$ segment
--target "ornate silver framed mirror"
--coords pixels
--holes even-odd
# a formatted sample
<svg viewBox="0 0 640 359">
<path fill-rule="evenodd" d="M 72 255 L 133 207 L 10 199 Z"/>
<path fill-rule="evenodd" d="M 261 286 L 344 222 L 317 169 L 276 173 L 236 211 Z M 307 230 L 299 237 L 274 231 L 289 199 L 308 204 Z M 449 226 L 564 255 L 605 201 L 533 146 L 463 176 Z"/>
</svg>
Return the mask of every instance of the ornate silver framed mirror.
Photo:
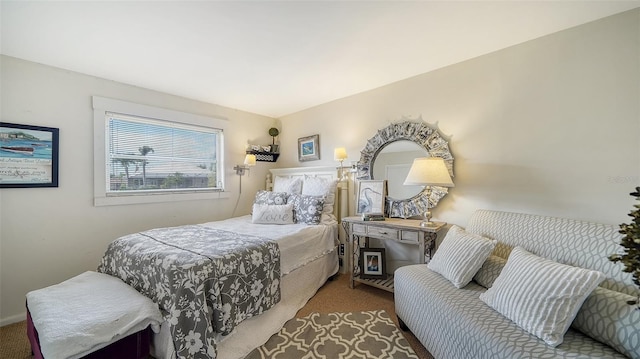
<svg viewBox="0 0 640 359">
<path fill-rule="evenodd" d="M 368 140 L 366 146 L 361 152 L 361 156 L 357 166 L 356 179 L 360 180 L 387 179 L 388 193 L 385 203 L 385 213 L 390 217 L 406 218 L 421 215 L 430 208 L 434 207 L 449 192 L 446 187 L 433 186 L 428 199 L 424 188 L 417 186 L 404 186 L 403 183 L 414 159 L 418 157 L 439 157 L 444 160 L 450 175 L 453 179 L 453 157 L 449 150 L 448 141 L 443 138 L 437 128 L 433 128 L 424 123 L 421 118 L 416 119 L 402 118 L 402 122 L 392 124 L 380 130 Z"/>
</svg>

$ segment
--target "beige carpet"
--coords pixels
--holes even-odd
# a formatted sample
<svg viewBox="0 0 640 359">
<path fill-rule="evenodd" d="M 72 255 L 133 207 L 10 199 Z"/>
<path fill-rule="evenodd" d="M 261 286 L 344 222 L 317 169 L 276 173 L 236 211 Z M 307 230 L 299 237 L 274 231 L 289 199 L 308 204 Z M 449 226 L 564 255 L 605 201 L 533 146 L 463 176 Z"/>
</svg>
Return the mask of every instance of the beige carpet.
<svg viewBox="0 0 640 359">
<path fill-rule="evenodd" d="M 21 322 L 1 327 L 0 328 L 0 358 L 13 359 L 21 359 L 32 358 L 29 344 L 26 332 L 26 321 Z"/>
<path fill-rule="evenodd" d="M 297 317 L 302 318 L 314 312 L 321 313 L 386 310 L 397 327 L 397 321 L 394 312 L 393 294 L 379 289 L 364 285 L 357 285 L 353 290 L 348 287 L 348 275 L 341 275 L 333 281 L 327 282 L 309 302 L 297 313 Z M 0 327 L 0 359 L 23 359 L 32 358 L 26 332 L 26 321 Z M 428 352 L 410 332 L 401 332 L 405 337 L 420 359 L 429 359 L 433 358 Z"/>
</svg>

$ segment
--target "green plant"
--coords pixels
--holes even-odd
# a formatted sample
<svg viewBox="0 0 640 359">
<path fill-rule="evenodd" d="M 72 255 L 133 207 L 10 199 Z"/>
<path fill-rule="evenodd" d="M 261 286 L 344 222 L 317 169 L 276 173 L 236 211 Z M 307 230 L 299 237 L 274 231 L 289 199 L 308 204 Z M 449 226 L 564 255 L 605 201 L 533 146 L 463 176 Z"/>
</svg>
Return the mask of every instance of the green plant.
<svg viewBox="0 0 640 359">
<path fill-rule="evenodd" d="M 624 235 L 620 244 L 624 249 L 624 254 L 614 254 L 608 257 L 613 262 L 621 262 L 624 266 L 623 271 L 632 274 L 634 283 L 640 288 L 640 203 L 634 205 L 634 209 L 628 215 L 633 218 L 632 222 L 628 224 L 624 223 L 620 225 L 620 233 Z M 635 199 L 640 201 L 640 187 L 636 187 L 634 192 L 629 194 L 637 198 Z M 640 310 L 640 294 L 637 300 L 627 302 L 632 305 L 637 303 L 638 307 L 636 308 Z"/>
<path fill-rule="evenodd" d="M 273 143 L 271 144 L 275 144 L 275 137 L 279 135 L 279 130 L 276 128 L 270 128 L 268 132 L 271 137 L 272 135 L 273 140 Z"/>
</svg>

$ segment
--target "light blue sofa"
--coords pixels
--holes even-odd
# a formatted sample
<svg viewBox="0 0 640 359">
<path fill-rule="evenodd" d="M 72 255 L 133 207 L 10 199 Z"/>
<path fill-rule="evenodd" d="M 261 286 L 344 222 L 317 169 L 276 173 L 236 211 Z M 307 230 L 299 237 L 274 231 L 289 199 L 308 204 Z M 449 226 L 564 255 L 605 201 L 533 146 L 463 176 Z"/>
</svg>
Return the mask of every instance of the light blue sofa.
<svg viewBox="0 0 640 359">
<path fill-rule="evenodd" d="M 407 326 L 436 359 L 451 359 L 580 358 L 640 358 L 640 310 L 635 311 L 625 303 L 616 305 L 591 303 L 596 313 L 582 313 L 582 326 L 593 327 L 591 335 L 609 344 L 604 344 L 572 328 L 565 334 L 564 342 L 555 348 L 548 346 L 541 340 L 525 331 L 480 300 L 479 295 L 487 289 L 473 281 L 461 289 L 457 289 L 445 278 L 422 265 L 412 265 L 399 268 L 395 273 L 395 309 L 402 326 Z M 539 256 L 559 262 L 603 272 L 607 278 L 600 286 L 622 296 L 638 295 L 639 290 L 634 286 L 630 275 L 621 271 L 622 266 L 609 261 L 607 256 L 620 251 L 618 227 L 566 219 L 514 213 L 479 210 L 473 214 L 466 230 L 499 241 L 492 255 L 507 259 L 512 247 L 519 246 Z M 619 328 L 595 318 L 601 315 L 607 316 L 623 315 L 622 321 L 632 321 Z M 601 333 L 612 338 L 600 338 Z M 580 310 L 585 310 L 588 299 Z"/>
</svg>

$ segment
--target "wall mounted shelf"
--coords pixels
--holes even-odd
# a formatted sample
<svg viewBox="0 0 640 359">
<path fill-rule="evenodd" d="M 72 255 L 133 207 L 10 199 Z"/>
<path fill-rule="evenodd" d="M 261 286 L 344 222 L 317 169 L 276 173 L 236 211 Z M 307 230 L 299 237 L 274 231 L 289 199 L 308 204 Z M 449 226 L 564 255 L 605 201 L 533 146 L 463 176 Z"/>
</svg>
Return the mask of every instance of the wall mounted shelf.
<svg viewBox="0 0 640 359">
<path fill-rule="evenodd" d="M 280 154 L 278 153 L 269 152 L 253 151 L 246 151 L 246 154 L 252 154 L 256 156 L 256 161 L 267 162 L 276 162 Z"/>
</svg>

